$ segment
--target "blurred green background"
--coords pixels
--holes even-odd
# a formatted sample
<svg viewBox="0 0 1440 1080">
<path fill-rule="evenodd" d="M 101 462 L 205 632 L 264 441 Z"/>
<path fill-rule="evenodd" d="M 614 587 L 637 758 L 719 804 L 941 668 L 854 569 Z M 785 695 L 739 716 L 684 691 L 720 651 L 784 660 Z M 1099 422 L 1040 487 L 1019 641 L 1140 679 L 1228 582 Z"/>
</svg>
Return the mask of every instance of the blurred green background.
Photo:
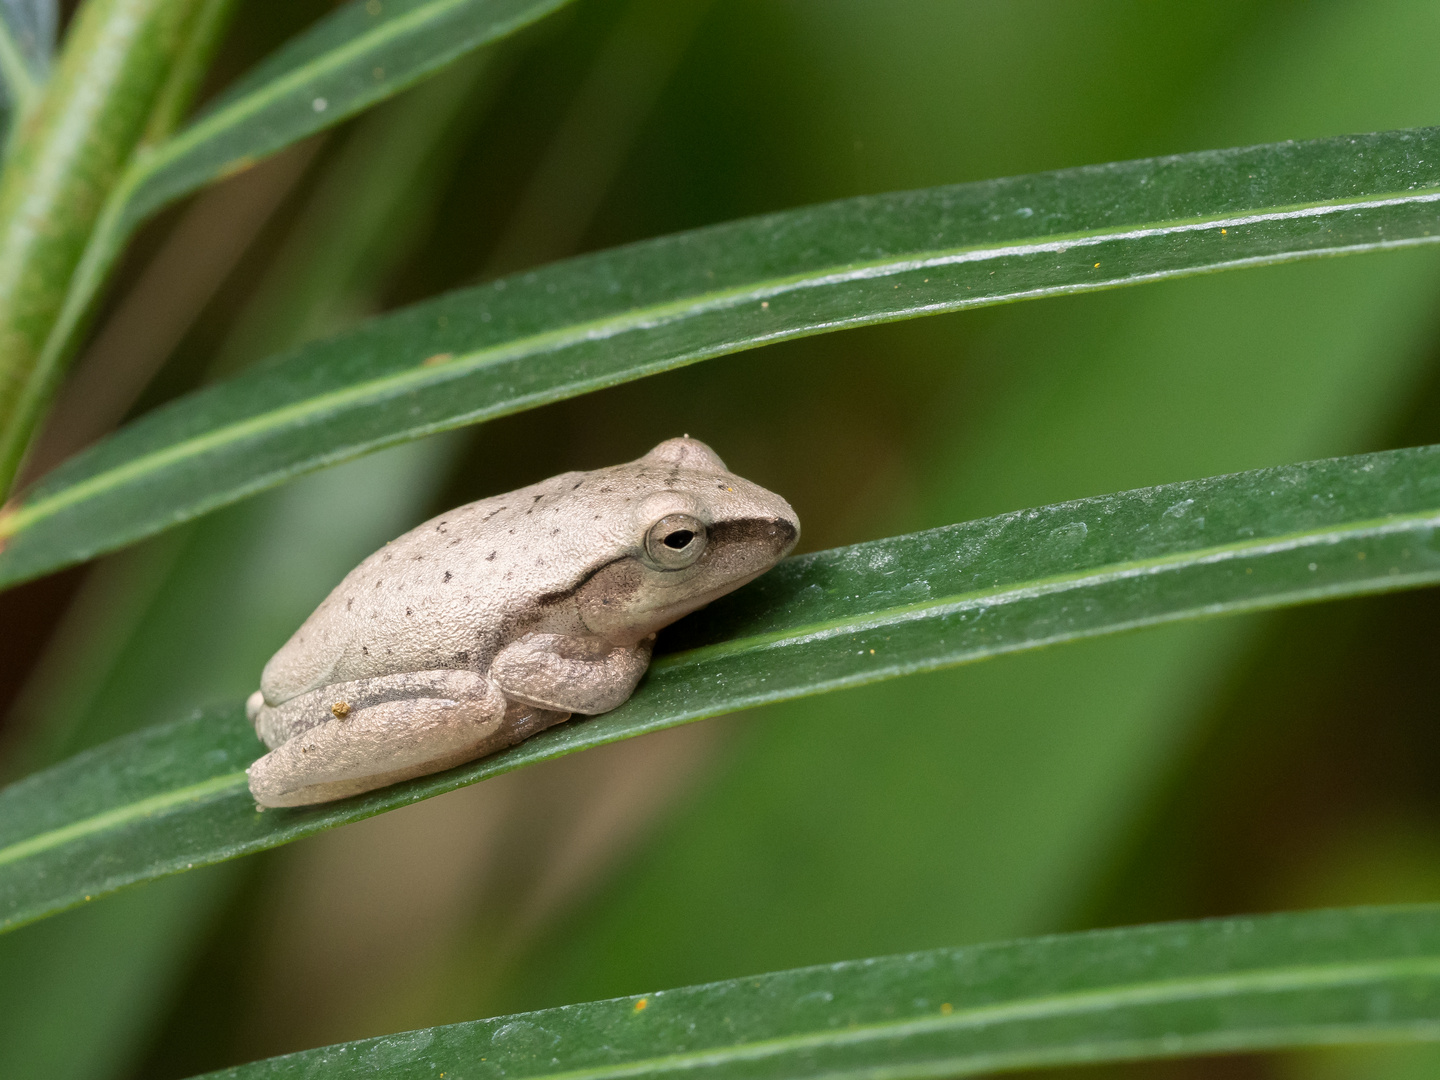
<svg viewBox="0 0 1440 1080">
<path fill-rule="evenodd" d="M 1434 681 L 1440 602 L 1424 592 L 1081 643 L 693 725 L 526 770 L 265 855 L 146 886 L 0 938 L 0 1076 L 173 1078 L 253 1058 L 384 1032 L 825 961 L 1091 926 L 1236 912 L 1440 898 L 1440 743 Z M 435 292 L 590 249 L 819 200 L 1141 156 L 1435 123 L 1440 117 L 1440 5 L 1419 0 L 1207 0 L 1181 5 L 1102 0 L 584 0 L 514 40 L 169 212 L 139 239 L 43 444 L 52 462 L 137 412 L 294 342 Z M 681 431 L 707 439 L 736 471 L 788 496 L 812 550 L 1079 496 L 1317 457 L 1440 440 L 1440 252 L 1417 250 L 1219 275 L 849 331 L 729 357 L 398 449 L 318 474 L 112 557 L 1 596 L 0 775 L 8 779 L 106 739 L 254 689 L 263 663 L 354 561 L 442 508 L 572 469 L 620 462 Z M 1085 1076 L 1340 1078 L 1440 1076 L 1435 1049 L 1413 1048 L 1227 1058 L 1081 1071 Z M 244 0 L 212 83 L 217 87 L 329 7 L 311 0 Z"/>
</svg>

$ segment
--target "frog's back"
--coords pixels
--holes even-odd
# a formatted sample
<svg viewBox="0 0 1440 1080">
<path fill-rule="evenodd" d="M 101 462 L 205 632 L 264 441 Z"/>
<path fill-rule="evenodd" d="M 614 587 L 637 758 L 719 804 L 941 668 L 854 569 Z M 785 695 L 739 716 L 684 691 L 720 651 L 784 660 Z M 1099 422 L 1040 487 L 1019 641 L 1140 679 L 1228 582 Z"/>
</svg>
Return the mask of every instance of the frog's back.
<svg viewBox="0 0 1440 1080">
<path fill-rule="evenodd" d="M 304 692 L 338 682 L 401 672 L 456 668 L 485 671 L 497 650 L 525 628 L 516 622 L 534 611 L 536 601 L 569 585 L 586 570 L 574 529 L 569 527 L 577 491 L 594 473 L 567 473 L 513 492 L 462 506 L 431 519 L 376 551 L 351 571 L 266 665 L 260 683 L 266 701 L 274 706 Z"/>
</svg>

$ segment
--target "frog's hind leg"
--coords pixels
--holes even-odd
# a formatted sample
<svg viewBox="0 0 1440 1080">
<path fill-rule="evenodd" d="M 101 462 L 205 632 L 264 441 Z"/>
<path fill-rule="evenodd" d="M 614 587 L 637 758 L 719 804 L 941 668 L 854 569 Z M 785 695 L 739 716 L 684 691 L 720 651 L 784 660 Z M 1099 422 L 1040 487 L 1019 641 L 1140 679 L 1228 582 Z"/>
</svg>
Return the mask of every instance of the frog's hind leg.
<svg viewBox="0 0 1440 1080">
<path fill-rule="evenodd" d="M 504 696 L 483 678 L 472 673 L 449 672 L 431 681 L 450 684 L 460 675 L 468 685 L 462 694 L 384 699 L 338 711 L 332 705 L 326 719 L 303 726 L 291 718 L 292 735 L 252 765 L 248 773 L 251 792 L 261 805 L 273 807 L 307 805 L 340 799 L 425 774 L 440 771 L 499 750 L 543 726 L 565 719 L 565 714 L 532 715 L 540 711 L 527 706 L 508 706 Z M 378 680 L 364 680 L 373 698 Z M 325 698 L 336 697 L 336 686 L 321 692 Z M 430 673 L 414 673 L 403 678 L 411 682 Z M 351 694 L 362 702 L 367 695 Z"/>
<path fill-rule="evenodd" d="M 317 726 L 383 703 L 411 699 L 439 699 L 480 704 L 488 710 L 498 710 L 502 704 L 494 699 L 499 693 L 490 681 L 473 671 L 458 669 L 438 669 L 399 673 L 337 683 L 306 692 L 276 704 L 267 703 L 261 690 L 253 693 L 246 703 L 247 715 L 261 740 L 272 750 Z"/>
</svg>

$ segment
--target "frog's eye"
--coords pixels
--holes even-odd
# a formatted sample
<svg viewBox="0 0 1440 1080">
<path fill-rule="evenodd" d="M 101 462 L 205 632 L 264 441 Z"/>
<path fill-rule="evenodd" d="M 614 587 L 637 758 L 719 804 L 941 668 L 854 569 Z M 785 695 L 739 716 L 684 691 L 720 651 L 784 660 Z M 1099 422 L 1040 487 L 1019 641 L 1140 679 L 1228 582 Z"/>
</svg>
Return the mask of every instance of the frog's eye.
<svg viewBox="0 0 1440 1080">
<path fill-rule="evenodd" d="M 646 550 L 652 562 L 665 569 L 678 569 L 691 566 L 706 548 L 707 536 L 704 524 L 690 515 L 678 513 L 665 516 L 650 527 L 646 539 Z"/>
</svg>

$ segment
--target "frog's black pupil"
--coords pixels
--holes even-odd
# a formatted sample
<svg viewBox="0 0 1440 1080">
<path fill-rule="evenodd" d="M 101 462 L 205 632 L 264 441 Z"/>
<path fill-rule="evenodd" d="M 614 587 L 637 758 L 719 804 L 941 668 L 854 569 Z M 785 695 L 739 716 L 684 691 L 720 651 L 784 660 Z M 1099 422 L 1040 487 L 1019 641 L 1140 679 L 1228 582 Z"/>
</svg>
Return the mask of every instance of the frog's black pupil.
<svg viewBox="0 0 1440 1080">
<path fill-rule="evenodd" d="M 682 549 L 689 545 L 694 538 L 694 532 L 689 530 L 678 530 L 671 533 L 665 537 L 664 542 L 667 547 L 677 550 Z"/>
</svg>

